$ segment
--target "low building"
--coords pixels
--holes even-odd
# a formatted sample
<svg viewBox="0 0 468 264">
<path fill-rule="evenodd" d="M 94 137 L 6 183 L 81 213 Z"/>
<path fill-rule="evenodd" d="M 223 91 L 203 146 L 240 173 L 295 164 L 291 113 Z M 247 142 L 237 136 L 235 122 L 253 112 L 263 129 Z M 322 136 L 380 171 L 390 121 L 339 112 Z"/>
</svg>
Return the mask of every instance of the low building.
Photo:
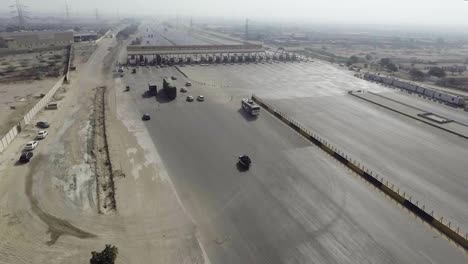
<svg viewBox="0 0 468 264">
<path fill-rule="evenodd" d="M 98 39 L 98 37 L 97 33 L 91 32 L 81 33 L 82 32 L 78 33 L 74 33 L 73 39 L 74 37 L 74 42 L 90 41 L 94 41 Z"/>
<path fill-rule="evenodd" d="M 26 49 L 34 49 L 51 47 L 56 46 L 65 46 L 70 45 L 73 41 L 73 31 L 21 31 L 19 32 L 10 32 L 0 33 L 0 43 L 5 47 L 9 49 L 17 50 Z"/>
</svg>

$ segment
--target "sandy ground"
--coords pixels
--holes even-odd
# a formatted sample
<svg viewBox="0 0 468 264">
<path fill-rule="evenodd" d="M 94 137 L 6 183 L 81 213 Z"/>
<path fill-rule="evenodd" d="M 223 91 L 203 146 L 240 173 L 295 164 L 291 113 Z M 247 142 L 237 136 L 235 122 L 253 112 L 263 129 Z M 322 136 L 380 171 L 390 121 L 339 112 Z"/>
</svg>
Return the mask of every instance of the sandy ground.
<svg viewBox="0 0 468 264">
<path fill-rule="evenodd" d="M 37 81 L 19 82 L 6 84 L 2 83 L 0 85 L 0 138 L 16 124 L 20 122 L 23 117 L 40 99 L 40 94 L 46 94 L 58 80 L 54 78 Z M 16 108 L 14 110 L 10 107 Z"/>
<path fill-rule="evenodd" d="M 41 142 L 29 164 L 21 165 L 16 163 L 23 144 L 32 138 L 37 129 L 28 126 L 0 157 L 0 263 L 88 263 L 91 251 L 102 250 L 105 244 L 113 244 L 119 248 L 117 263 L 204 263 L 204 256 L 198 241 L 197 229 L 181 205 L 149 136 L 142 127 L 139 115 L 120 92 L 123 88 L 117 79 L 113 80 L 110 71 L 120 48 L 108 49 L 116 45 L 113 39 L 103 39 L 86 64 L 78 55 L 74 62 L 78 70 L 72 73 L 72 83 L 64 89 L 62 105 L 59 111 L 41 111 L 35 119 L 50 121 L 49 137 Z M 96 187 L 92 158 L 89 154 L 90 117 L 97 86 L 108 86 L 106 113 L 112 168 L 114 168 L 117 211 L 109 214 L 98 214 Z"/>
</svg>

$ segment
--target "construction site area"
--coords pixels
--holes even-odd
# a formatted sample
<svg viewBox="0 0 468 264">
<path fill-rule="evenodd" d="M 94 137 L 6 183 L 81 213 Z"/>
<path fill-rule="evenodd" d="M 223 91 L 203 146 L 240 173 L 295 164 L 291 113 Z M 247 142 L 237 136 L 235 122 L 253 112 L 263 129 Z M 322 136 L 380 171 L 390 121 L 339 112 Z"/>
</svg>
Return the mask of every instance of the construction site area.
<svg viewBox="0 0 468 264">
<path fill-rule="evenodd" d="M 0 263 L 89 263 L 91 252 L 100 251 L 108 244 L 118 247 L 118 263 L 466 263 L 468 244 L 468 183 L 465 160 L 468 155 L 468 115 L 464 94 L 433 89 L 458 99 L 457 104 L 443 101 L 394 85 L 400 80 L 393 75 L 391 84 L 365 77 L 339 65 L 276 45 L 248 41 L 190 24 L 180 25 L 172 20 L 151 20 L 138 23 L 131 21 L 116 23 L 98 40 L 76 43 L 63 50 L 0 56 L 0 133 L 0 242 Z M 40 66 L 58 74 L 43 73 L 35 80 L 16 79 Z M 19 160 L 26 152 L 34 152 L 25 164 Z M 47 136 L 37 136 L 41 130 L 47 130 Z M 249 163 L 245 165 L 243 156 L 249 156 Z"/>
</svg>

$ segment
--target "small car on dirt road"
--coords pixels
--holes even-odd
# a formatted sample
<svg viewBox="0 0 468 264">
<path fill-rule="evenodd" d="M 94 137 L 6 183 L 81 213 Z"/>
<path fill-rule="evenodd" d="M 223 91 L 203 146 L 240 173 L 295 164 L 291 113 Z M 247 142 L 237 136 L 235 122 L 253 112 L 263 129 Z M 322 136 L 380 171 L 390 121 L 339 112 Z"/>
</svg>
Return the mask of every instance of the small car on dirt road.
<svg viewBox="0 0 468 264">
<path fill-rule="evenodd" d="M 204 96 L 203 95 L 199 95 L 198 97 L 197 95 L 197 101 L 200 101 L 201 102 L 205 100 Z"/>
<path fill-rule="evenodd" d="M 184 92 L 183 93 L 187 92 L 187 89 L 184 87 L 183 86 L 180 90 L 180 92 Z"/>
<path fill-rule="evenodd" d="M 38 132 L 36 138 L 38 139 L 42 139 L 47 138 L 45 137 L 49 134 L 48 133 L 46 130 L 42 130 Z"/>
<path fill-rule="evenodd" d="M 177 80 L 177 77 L 175 76 L 171 76 L 172 81 L 173 80 Z"/>
<path fill-rule="evenodd" d="M 39 121 L 41 122 L 37 122 L 36 125 L 37 127 L 42 128 L 48 128 L 50 127 L 49 123 L 44 121 Z"/>
<path fill-rule="evenodd" d="M 187 96 L 186 99 L 187 102 L 193 102 L 194 101 L 194 97 L 192 96 Z"/>
<path fill-rule="evenodd" d="M 26 163 L 30 161 L 30 160 L 33 156 L 33 152 L 27 151 L 22 153 L 19 159 L 19 162 L 24 163 Z"/>
<path fill-rule="evenodd" d="M 187 87 L 192 86 L 191 82 L 186 82 L 185 84 Z"/>
<path fill-rule="evenodd" d="M 37 146 L 39 142 L 37 141 L 31 141 L 29 142 L 28 142 L 25 146 L 24 150 L 29 151 L 34 150 Z"/>
</svg>

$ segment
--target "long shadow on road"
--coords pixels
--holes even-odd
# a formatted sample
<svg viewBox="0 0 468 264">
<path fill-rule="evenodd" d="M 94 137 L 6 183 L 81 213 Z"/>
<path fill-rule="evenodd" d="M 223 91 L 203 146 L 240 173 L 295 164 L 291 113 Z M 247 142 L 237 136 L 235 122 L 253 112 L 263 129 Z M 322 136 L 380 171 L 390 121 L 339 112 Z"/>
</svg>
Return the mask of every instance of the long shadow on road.
<svg viewBox="0 0 468 264">
<path fill-rule="evenodd" d="M 66 220 L 58 218 L 45 212 L 39 205 L 38 201 L 33 195 L 33 178 L 34 172 L 43 158 L 39 154 L 33 162 L 32 160 L 30 169 L 26 178 L 25 187 L 25 191 L 27 196 L 29 200 L 33 211 L 48 227 L 48 231 L 47 231 L 50 235 L 50 239 L 47 243 L 48 246 L 55 244 L 59 237 L 63 235 L 67 235 L 72 236 L 83 239 L 96 237 L 96 235 L 90 233 L 80 229 L 74 226 Z"/>
</svg>

